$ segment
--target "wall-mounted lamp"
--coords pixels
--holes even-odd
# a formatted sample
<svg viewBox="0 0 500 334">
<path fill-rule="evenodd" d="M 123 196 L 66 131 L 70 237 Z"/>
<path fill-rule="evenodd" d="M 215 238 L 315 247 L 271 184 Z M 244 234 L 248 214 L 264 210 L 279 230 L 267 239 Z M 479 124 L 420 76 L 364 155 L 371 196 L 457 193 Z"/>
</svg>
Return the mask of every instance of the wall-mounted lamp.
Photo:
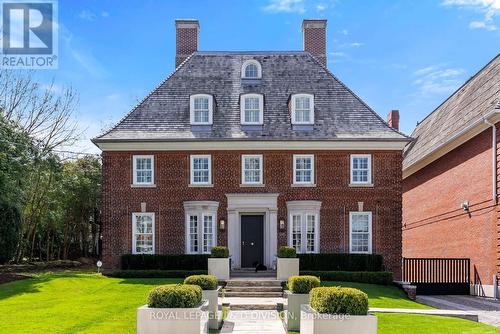
<svg viewBox="0 0 500 334">
<path fill-rule="evenodd" d="M 279 222 L 279 226 L 280 230 L 284 230 L 285 228 L 285 221 L 282 219 L 280 219 Z"/>
<path fill-rule="evenodd" d="M 225 221 L 224 219 L 220 219 L 219 224 L 219 229 L 221 230 L 225 230 Z"/>
<path fill-rule="evenodd" d="M 469 201 L 465 201 L 461 204 L 461 208 L 465 211 L 468 211 L 469 209 Z"/>
</svg>

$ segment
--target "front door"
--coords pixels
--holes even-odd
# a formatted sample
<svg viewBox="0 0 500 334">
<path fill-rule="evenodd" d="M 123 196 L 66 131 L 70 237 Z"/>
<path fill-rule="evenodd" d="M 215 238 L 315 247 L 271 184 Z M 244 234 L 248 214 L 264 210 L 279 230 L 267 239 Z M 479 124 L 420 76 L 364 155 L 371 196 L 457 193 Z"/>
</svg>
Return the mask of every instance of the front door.
<svg viewBox="0 0 500 334">
<path fill-rule="evenodd" d="M 264 219 L 263 215 L 241 215 L 241 256 L 242 262 L 241 264 L 242 268 L 252 268 L 256 266 L 256 264 L 263 264 L 263 231 Z"/>
</svg>

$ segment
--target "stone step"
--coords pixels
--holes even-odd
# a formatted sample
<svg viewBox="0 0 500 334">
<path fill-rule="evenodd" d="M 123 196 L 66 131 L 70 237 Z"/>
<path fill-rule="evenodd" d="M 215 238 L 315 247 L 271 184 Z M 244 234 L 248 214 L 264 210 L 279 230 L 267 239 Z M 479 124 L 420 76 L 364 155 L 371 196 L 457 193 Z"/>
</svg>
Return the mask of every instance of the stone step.
<svg viewBox="0 0 500 334">
<path fill-rule="evenodd" d="M 258 292 L 282 292 L 282 289 L 283 290 L 281 286 L 227 286 L 225 289 L 226 292 L 249 292 L 253 291 Z"/>
<path fill-rule="evenodd" d="M 274 271 L 266 271 L 258 272 L 247 270 L 232 270 L 230 274 L 231 277 L 271 277 L 275 278 L 276 276 L 276 272 Z"/>
<path fill-rule="evenodd" d="M 277 305 L 269 304 L 231 304 L 230 306 L 230 310 L 232 311 L 237 310 L 277 310 Z"/>
<path fill-rule="evenodd" d="M 228 292 L 227 289 L 224 293 L 225 298 L 226 297 L 245 297 L 243 298 L 250 297 L 264 297 L 262 298 L 282 297 L 283 293 L 279 291 L 277 292 L 268 292 L 250 291 L 240 292 L 242 291 L 234 292 Z"/>
<path fill-rule="evenodd" d="M 250 280 L 252 279 L 246 280 L 235 280 L 231 279 L 226 282 L 226 287 L 237 287 L 256 286 L 254 287 L 261 286 L 266 286 L 281 287 L 281 281 L 275 280 Z"/>
</svg>

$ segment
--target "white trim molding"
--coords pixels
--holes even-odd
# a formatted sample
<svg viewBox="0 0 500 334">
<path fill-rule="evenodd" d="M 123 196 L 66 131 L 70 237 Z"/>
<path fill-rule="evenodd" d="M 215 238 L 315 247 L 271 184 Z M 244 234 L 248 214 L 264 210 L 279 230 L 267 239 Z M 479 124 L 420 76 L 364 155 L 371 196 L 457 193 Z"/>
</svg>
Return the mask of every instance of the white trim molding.
<svg viewBox="0 0 500 334">
<path fill-rule="evenodd" d="M 208 94 L 195 94 L 190 96 L 190 124 L 193 125 L 212 125 L 213 121 L 213 96 Z M 195 99 L 198 98 L 207 98 L 208 100 L 208 121 L 204 122 L 203 121 L 197 122 L 195 120 Z"/>
<path fill-rule="evenodd" d="M 154 155 L 133 155 L 132 160 L 133 168 L 132 166 L 133 174 L 133 179 L 132 186 L 135 187 L 154 187 L 155 185 L 154 172 L 155 168 L 154 161 Z M 138 182 L 137 179 L 137 165 L 136 160 L 139 159 L 151 159 L 151 182 Z"/>
<path fill-rule="evenodd" d="M 263 123 L 264 98 L 262 94 L 248 93 L 250 94 L 242 94 L 240 97 L 240 123 L 243 125 L 262 125 Z M 257 98 L 258 100 L 258 107 L 259 117 L 258 121 L 246 121 L 246 110 L 247 112 L 245 100 L 247 98 Z M 250 109 L 247 111 L 256 111 L 256 109 Z"/>
<path fill-rule="evenodd" d="M 155 213 L 147 212 L 133 212 L 132 215 L 132 254 L 155 254 Z M 146 216 L 151 217 L 152 221 L 152 253 L 148 253 L 138 252 L 136 250 L 136 242 L 137 242 L 136 238 L 137 232 L 136 230 L 137 216 Z M 143 234 L 144 233 L 140 233 L 138 234 Z"/>
<path fill-rule="evenodd" d="M 246 79 L 261 79 L 262 77 L 262 69 L 261 65 L 257 60 L 251 59 L 252 60 L 247 60 L 242 64 L 241 71 L 241 78 Z M 246 74 L 246 67 L 251 64 L 255 65 L 257 69 L 257 76 L 255 77 L 247 77 Z"/>
</svg>

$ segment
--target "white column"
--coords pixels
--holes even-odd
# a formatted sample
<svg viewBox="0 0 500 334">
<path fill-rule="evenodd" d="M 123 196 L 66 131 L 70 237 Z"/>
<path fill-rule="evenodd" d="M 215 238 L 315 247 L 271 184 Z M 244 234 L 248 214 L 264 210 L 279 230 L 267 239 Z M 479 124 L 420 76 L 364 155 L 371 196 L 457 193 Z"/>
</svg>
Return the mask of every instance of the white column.
<svg viewBox="0 0 500 334">
<path fill-rule="evenodd" d="M 227 236 L 228 240 L 227 240 L 233 268 L 237 268 L 241 267 L 240 260 L 241 247 L 240 249 L 241 242 L 240 238 L 241 239 L 239 215 L 238 211 L 234 210 L 228 210 Z"/>
<path fill-rule="evenodd" d="M 272 208 L 269 212 L 269 249 L 268 268 L 272 268 L 272 265 L 276 255 L 277 255 L 277 210 L 272 210 Z"/>
</svg>

